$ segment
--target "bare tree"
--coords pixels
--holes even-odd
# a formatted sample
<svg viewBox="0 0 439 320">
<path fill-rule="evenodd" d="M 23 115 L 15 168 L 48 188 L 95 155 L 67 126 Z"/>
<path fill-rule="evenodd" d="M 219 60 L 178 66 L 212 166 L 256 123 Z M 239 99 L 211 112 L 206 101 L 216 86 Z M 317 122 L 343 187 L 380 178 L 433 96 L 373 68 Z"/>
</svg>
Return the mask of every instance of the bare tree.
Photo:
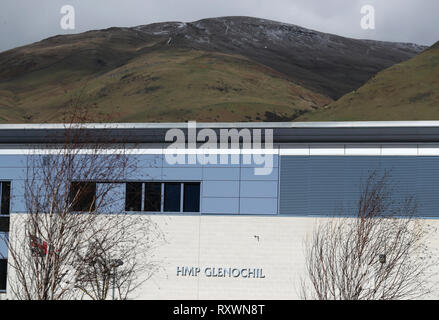
<svg viewBox="0 0 439 320">
<path fill-rule="evenodd" d="M 351 217 L 347 217 L 345 212 L 339 212 L 338 216 L 318 225 L 305 247 L 306 271 L 307 276 L 302 281 L 301 291 L 302 298 L 325 300 L 382 300 L 417 299 L 431 293 L 435 286 L 432 278 L 435 274 L 436 259 L 433 250 L 428 244 L 428 236 L 435 230 L 424 221 L 416 218 L 417 205 L 413 197 L 407 197 L 401 200 L 397 200 L 395 188 L 391 187 L 389 171 L 380 176 L 375 170 L 362 185 L 361 191 L 354 214 L 350 213 Z"/>
<path fill-rule="evenodd" d="M 152 259 L 152 250 L 161 243 L 162 235 L 155 224 L 149 223 L 139 223 L 139 218 L 134 216 L 120 216 L 117 220 L 118 228 L 107 234 L 101 234 L 97 237 L 93 237 L 86 249 L 79 253 L 74 265 L 75 273 L 75 287 L 81 290 L 85 296 L 94 300 L 104 300 L 109 298 L 125 300 L 136 289 L 151 277 L 160 266 L 157 262 Z"/>
<path fill-rule="evenodd" d="M 27 156 L 26 176 L 24 182 L 24 199 L 27 214 L 20 215 L 15 219 L 7 238 L 9 253 L 9 287 L 13 298 L 47 300 L 88 298 L 97 299 L 105 299 L 109 297 L 109 276 L 118 294 L 117 299 L 125 299 L 159 267 L 151 258 L 154 245 L 162 236 L 156 225 L 147 217 L 136 218 L 125 214 L 124 209 L 119 206 L 124 199 L 123 181 L 137 168 L 136 161 L 130 156 L 126 143 L 103 141 L 85 131 L 84 124 L 90 120 L 86 110 L 78 108 L 68 115 L 68 120 L 64 122 L 63 141 L 39 147 Z M 114 273 L 116 260 L 124 262 L 118 272 Z"/>
</svg>

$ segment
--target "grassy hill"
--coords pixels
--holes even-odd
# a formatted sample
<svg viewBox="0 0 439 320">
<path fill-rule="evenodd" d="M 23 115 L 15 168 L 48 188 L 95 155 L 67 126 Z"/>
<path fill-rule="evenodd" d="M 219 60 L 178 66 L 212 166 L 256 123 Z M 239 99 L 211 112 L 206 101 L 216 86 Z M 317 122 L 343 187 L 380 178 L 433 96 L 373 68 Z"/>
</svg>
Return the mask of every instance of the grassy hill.
<svg viewBox="0 0 439 320">
<path fill-rule="evenodd" d="M 298 118 L 298 121 L 329 121 L 406 120 L 439 120 L 439 42 L 429 49 L 417 56 L 405 62 L 393 66 L 379 73 L 357 90 L 345 95 L 340 99 L 320 110 L 306 114 Z"/>
<path fill-rule="evenodd" d="M 293 121 L 309 113 L 315 115 L 344 94 L 360 86 L 377 72 L 414 56 L 426 48 L 418 45 L 350 39 L 273 21 L 246 17 L 226 17 L 201 20 L 191 23 L 168 22 L 129 28 L 112 28 L 71 35 L 57 36 L 26 46 L 0 53 L 0 123 L 59 122 L 64 112 L 71 106 L 80 104 L 98 114 L 107 115 L 117 122 L 160 122 L 193 120 L 202 121 Z"/>
<path fill-rule="evenodd" d="M 128 62 L 121 66 L 99 74 L 93 73 L 86 69 L 61 68 L 51 66 L 15 80 L 0 84 L 0 116 L 3 121 L 12 122 L 39 122 L 44 121 L 55 122 L 60 120 L 64 110 L 77 101 L 87 105 L 96 113 L 109 114 L 112 118 L 122 122 L 153 121 L 183 121 L 187 119 L 202 121 L 243 121 L 274 120 L 278 118 L 293 119 L 298 115 L 330 103 L 331 99 L 288 81 L 285 76 L 269 68 L 239 56 L 185 49 L 171 49 L 151 52 Z"/>
</svg>

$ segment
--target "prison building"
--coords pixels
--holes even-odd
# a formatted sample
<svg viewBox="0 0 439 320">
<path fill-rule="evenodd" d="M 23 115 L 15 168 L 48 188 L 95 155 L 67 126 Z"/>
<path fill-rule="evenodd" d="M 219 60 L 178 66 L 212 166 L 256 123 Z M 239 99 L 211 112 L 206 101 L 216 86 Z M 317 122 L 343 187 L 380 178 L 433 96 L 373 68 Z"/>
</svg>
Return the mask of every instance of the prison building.
<svg viewBox="0 0 439 320">
<path fill-rule="evenodd" d="M 412 121 L 405 122 L 237 123 L 197 123 L 192 133 L 188 123 L 88 124 L 83 128 L 88 136 L 112 147 L 123 142 L 138 160 L 137 170 L 118 182 L 118 189 L 124 200 L 117 204 L 117 209 L 140 219 L 149 218 L 157 222 L 163 232 L 166 241 L 156 249 L 154 257 L 162 267 L 139 288 L 135 298 L 148 299 L 298 299 L 300 278 L 304 273 L 304 243 L 317 223 L 341 213 L 354 216 L 362 185 L 371 172 L 389 172 L 395 192 L 395 201 L 412 195 L 418 203 L 417 216 L 438 226 L 439 207 L 439 121 Z M 26 213 L 25 186 L 28 158 L 42 145 L 64 143 L 66 129 L 62 124 L 18 124 L 14 125 L 0 125 L 0 188 L 1 200 L 0 231 L 6 235 L 15 218 Z M 5 245 L 0 244 L 0 296 L 8 297 L 8 251 Z M 218 157 L 216 162 L 197 157 L 208 136 L 218 138 Z M 176 139 L 169 141 L 170 130 L 179 130 L 184 137 L 187 149 L 181 151 L 182 158 L 172 158 L 169 151 Z M 78 185 L 88 183 L 90 200 L 102 181 L 77 181 Z M 220 149 L 220 139 L 225 133 L 230 135 L 225 141 L 232 143 L 238 135 L 239 145 Z M 188 141 L 191 134 L 203 138 L 192 144 Z M 247 135 L 250 131 L 251 145 L 245 145 Z M 439 238 L 431 239 L 431 244 L 439 246 Z M 85 194 L 83 204 L 87 205 L 89 200 Z"/>
</svg>

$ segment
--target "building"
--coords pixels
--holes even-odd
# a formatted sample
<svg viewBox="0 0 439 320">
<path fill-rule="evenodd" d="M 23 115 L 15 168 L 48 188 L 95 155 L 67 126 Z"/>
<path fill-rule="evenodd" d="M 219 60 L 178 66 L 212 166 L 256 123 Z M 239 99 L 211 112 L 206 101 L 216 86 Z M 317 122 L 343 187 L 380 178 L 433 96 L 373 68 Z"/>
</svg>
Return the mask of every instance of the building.
<svg viewBox="0 0 439 320">
<path fill-rule="evenodd" d="M 246 163 L 245 154 L 251 154 L 245 146 L 220 152 L 231 155 L 228 162 L 202 163 L 185 159 L 185 163 L 170 163 L 165 156 L 171 142 L 165 138 L 170 129 L 180 129 L 186 139 L 192 134 L 187 123 L 86 125 L 90 134 L 103 140 L 117 142 L 122 136 L 125 142 L 134 143 L 142 164 L 134 175 L 121 182 L 121 192 L 125 192 L 125 208 L 139 217 L 150 216 L 160 225 L 166 235 L 167 243 L 158 249 L 157 254 L 163 262 L 163 268 L 140 288 L 137 297 L 147 299 L 298 299 L 298 283 L 304 270 L 303 242 L 318 220 L 330 217 L 336 208 L 342 208 L 348 212 L 354 207 L 359 195 L 359 185 L 371 170 L 392 169 L 392 177 L 397 184 L 399 196 L 414 194 L 420 205 L 418 212 L 420 219 L 426 219 L 436 226 L 439 214 L 439 122 L 433 121 L 406 122 L 273 123 L 198 123 L 193 130 L 198 135 L 201 131 L 204 137 L 215 134 L 219 137 L 222 130 L 238 129 L 238 135 L 242 135 L 249 130 L 253 139 L 259 129 L 266 132 L 261 139 L 262 148 L 269 146 L 263 157 Z M 47 142 L 47 137 L 60 142 L 63 138 L 63 125 L 0 125 L 0 166 L 1 206 L 0 231 L 7 232 L 10 219 L 26 212 L 23 183 L 26 158 L 30 148 Z M 0 260 L 0 292 L 7 296 L 6 281 L 7 260 Z M 141 201 L 132 197 L 136 189 L 144 191 Z M 439 245 L 439 237 L 431 240 L 433 245 Z M 238 162 L 230 160 L 232 154 L 238 157 Z M 145 194 L 149 194 L 151 201 L 145 202 Z M 3 256 L 8 254 L 2 247 Z M 270 146 L 271 131 L 273 140 Z"/>
</svg>

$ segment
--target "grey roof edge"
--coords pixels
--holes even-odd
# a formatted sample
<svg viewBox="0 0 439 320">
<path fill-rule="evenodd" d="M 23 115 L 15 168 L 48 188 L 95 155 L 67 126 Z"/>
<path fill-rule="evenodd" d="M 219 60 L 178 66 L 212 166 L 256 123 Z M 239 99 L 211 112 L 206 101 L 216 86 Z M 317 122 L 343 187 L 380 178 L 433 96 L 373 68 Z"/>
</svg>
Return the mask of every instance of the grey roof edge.
<svg viewBox="0 0 439 320">
<path fill-rule="evenodd" d="M 218 134 L 221 129 L 237 129 L 236 133 L 229 130 L 228 135 L 240 135 L 242 129 L 252 130 L 257 129 L 271 129 L 273 133 L 273 143 L 298 143 L 365 142 L 403 143 L 408 142 L 428 143 L 432 142 L 439 143 L 439 121 L 374 121 L 372 122 L 293 122 L 259 123 L 242 122 L 230 123 L 205 123 L 201 122 L 193 124 L 192 128 L 199 130 L 204 129 L 212 129 Z M 66 130 L 75 129 L 84 129 L 84 136 L 74 137 L 85 143 L 93 141 L 100 142 L 147 143 L 163 143 L 170 140 L 166 138 L 169 129 L 180 129 L 186 133 L 188 128 L 188 122 L 178 123 L 95 123 L 70 125 L 62 124 L 8 124 L 0 125 L 0 144 L 27 143 L 60 143 L 65 142 Z M 261 138 L 265 141 L 267 131 Z"/>
<path fill-rule="evenodd" d="M 435 127 L 439 128 L 439 121 L 341 121 L 339 122 L 196 122 L 196 128 L 225 128 L 229 129 L 236 128 L 260 129 L 271 128 L 275 129 L 290 128 L 301 128 L 305 129 L 320 128 L 418 128 Z M 0 130 L 49 130 L 53 129 L 55 130 L 79 127 L 86 129 L 177 129 L 182 129 L 187 128 L 188 122 L 177 122 L 175 123 L 98 123 L 76 124 L 71 125 L 59 123 L 49 124 L 0 124 Z"/>
</svg>

